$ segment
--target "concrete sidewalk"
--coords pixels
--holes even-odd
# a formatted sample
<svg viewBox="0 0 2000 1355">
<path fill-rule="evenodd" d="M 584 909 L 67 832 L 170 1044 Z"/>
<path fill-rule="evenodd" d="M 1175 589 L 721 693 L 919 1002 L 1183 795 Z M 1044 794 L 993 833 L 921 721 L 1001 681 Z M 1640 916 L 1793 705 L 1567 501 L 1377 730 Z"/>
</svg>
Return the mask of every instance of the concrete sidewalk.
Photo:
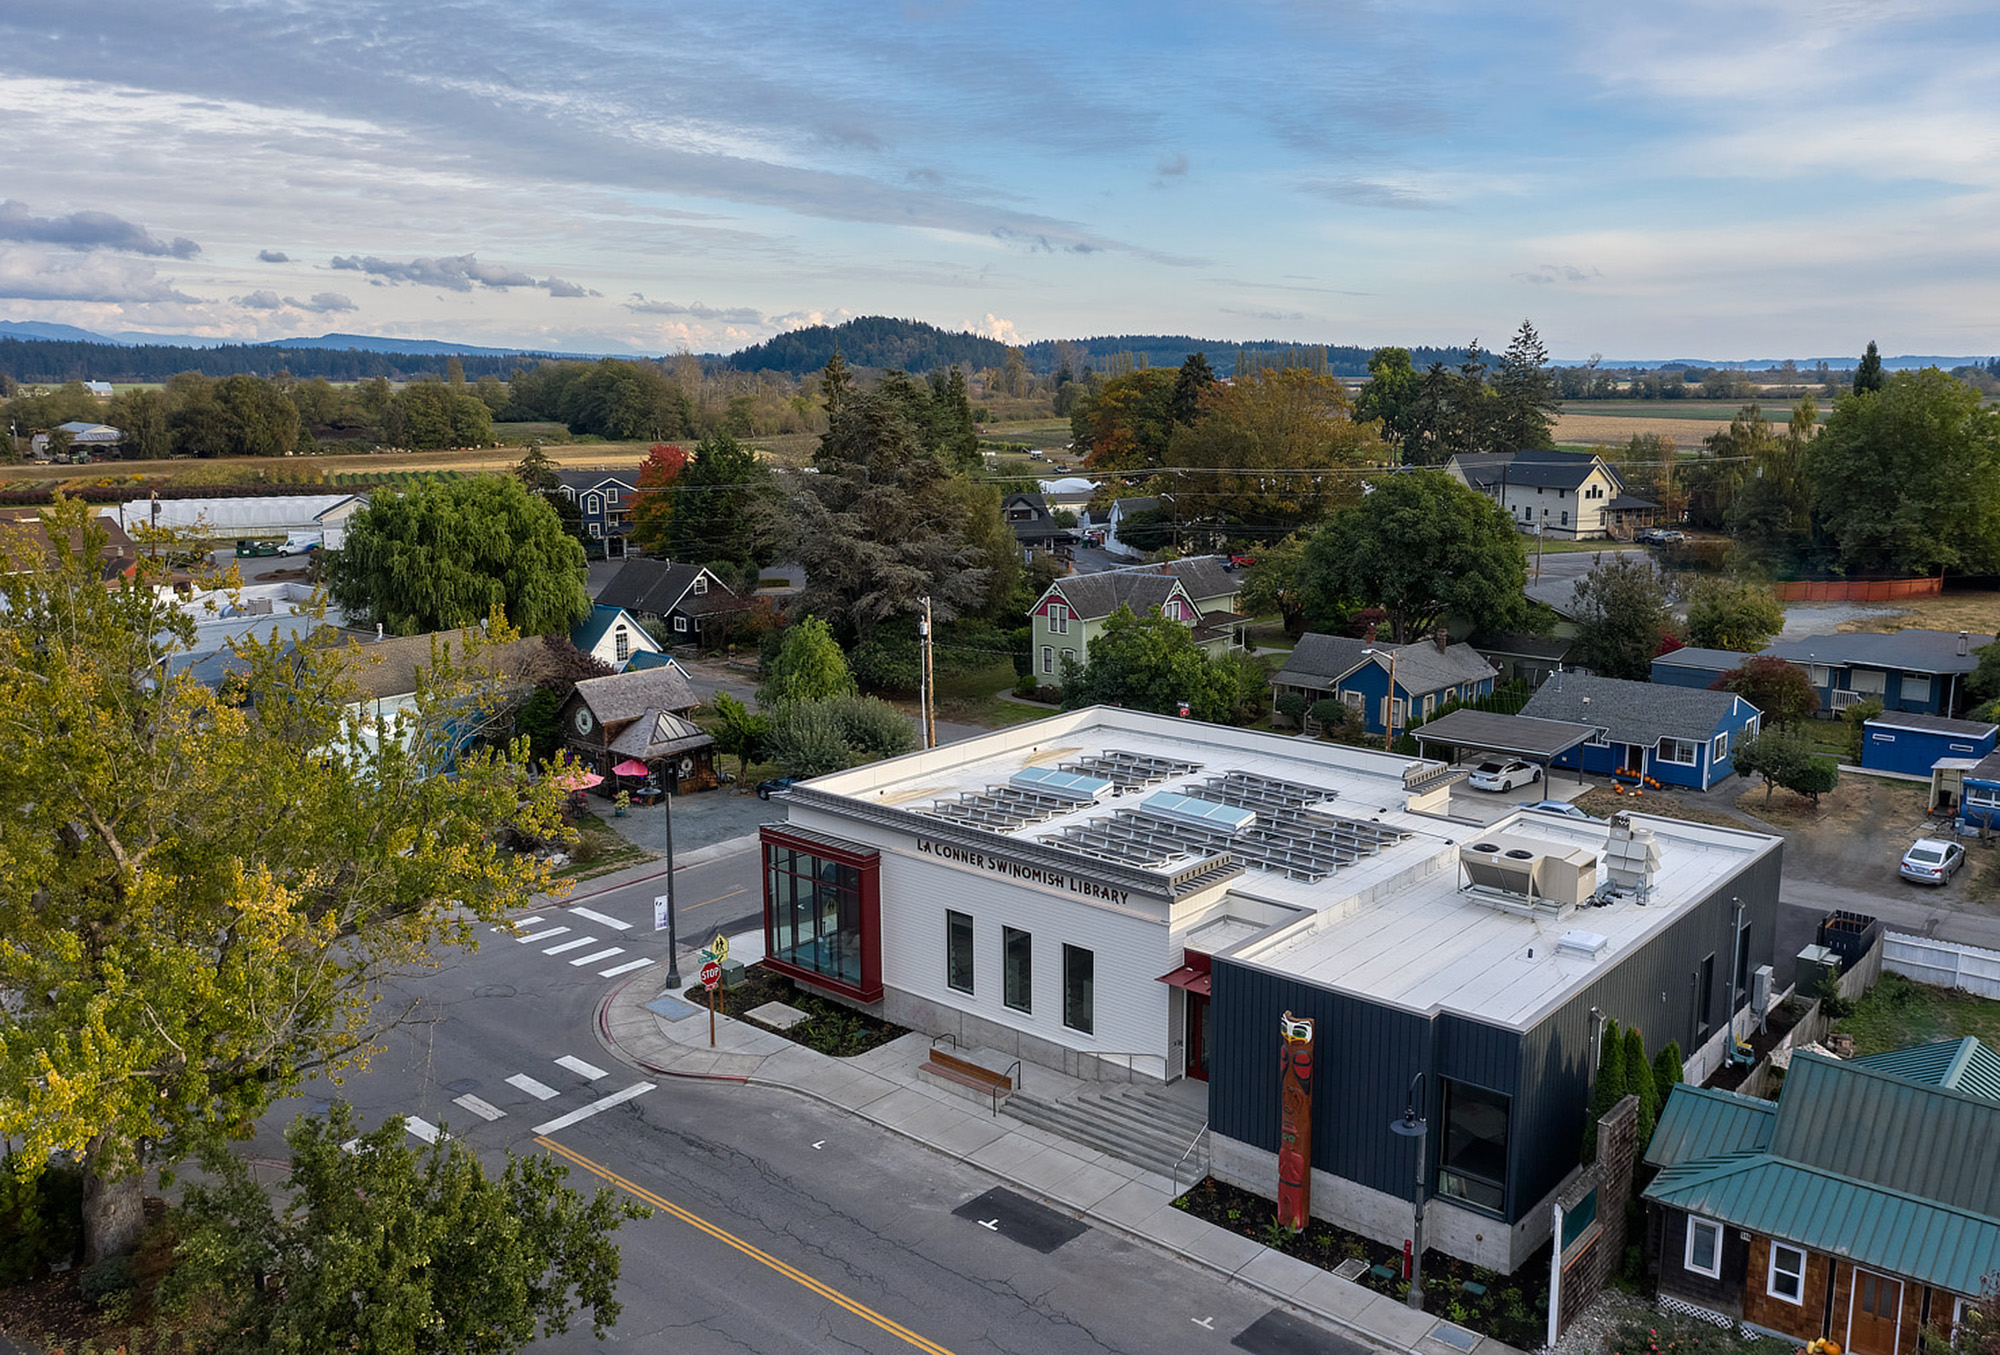
<svg viewBox="0 0 2000 1355">
<path fill-rule="evenodd" d="M 1372 1349 L 1421 1355 L 1516 1355 L 1511 1346 L 1476 1335 L 1174 1208 L 1171 1180 L 1000 1114 L 985 1104 L 918 1080 L 916 1069 L 928 1057 L 928 1040 L 915 1032 L 854 1059 L 832 1058 L 725 1015 L 715 1017 L 715 1047 L 709 1047 L 709 1013 L 674 997 L 656 996 L 662 975 L 657 965 L 618 985 L 599 1007 L 599 1038 L 613 1055 L 652 1073 L 740 1082 L 792 1091 L 844 1110 L 932 1148 L 1064 1211 L 1232 1278 L 1366 1342 Z M 1029 1071 L 1041 1096 L 1044 1086 L 1075 1081 L 1036 1066 Z"/>
</svg>

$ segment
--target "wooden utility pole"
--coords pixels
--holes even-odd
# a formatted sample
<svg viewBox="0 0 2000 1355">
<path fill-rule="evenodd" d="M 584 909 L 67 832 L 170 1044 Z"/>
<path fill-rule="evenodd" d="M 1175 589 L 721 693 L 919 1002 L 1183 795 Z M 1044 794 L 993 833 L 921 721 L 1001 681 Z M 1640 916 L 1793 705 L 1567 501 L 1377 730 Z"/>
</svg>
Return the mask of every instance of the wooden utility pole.
<svg viewBox="0 0 2000 1355">
<path fill-rule="evenodd" d="M 920 702 L 924 749 L 935 748 L 933 644 L 931 599 L 927 596 L 921 599 L 922 612 L 919 624 L 921 653 L 920 686 Z"/>
</svg>

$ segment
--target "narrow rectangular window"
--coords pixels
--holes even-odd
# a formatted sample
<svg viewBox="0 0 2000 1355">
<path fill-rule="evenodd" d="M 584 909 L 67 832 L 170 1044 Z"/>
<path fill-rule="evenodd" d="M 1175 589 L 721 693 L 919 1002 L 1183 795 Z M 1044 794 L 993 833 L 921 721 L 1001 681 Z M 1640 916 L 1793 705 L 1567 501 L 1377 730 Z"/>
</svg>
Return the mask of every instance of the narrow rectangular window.
<svg viewBox="0 0 2000 1355">
<path fill-rule="evenodd" d="M 1712 995 L 1716 955 L 1711 953 L 1701 961 L 1697 983 L 1696 1001 L 1698 1024 L 1704 1033 L 1712 1025 Z"/>
<path fill-rule="evenodd" d="M 1687 1270 L 1716 1278 L 1720 1277 L 1721 1251 L 1721 1226 L 1715 1222 L 1690 1217 L 1688 1221 L 1684 1263 Z"/>
<path fill-rule="evenodd" d="M 705 574 L 696 575 L 691 591 L 697 596 L 704 595 L 708 590 L 708 580 Z"/>
<path fill-rule="evenodd" d="M 615 659 L 621 663 L 630 657 L 630 640 L 628 632 L 621 626 L 615 633 Z"/>
<path fill-rule="evenodd" d="M 1051 675 L 1054 671 L 1054 659 L 1053 648 L 1049 646 L 1043 646 L 1041 651 L 1042 665 L 1042 673 Z"/>
<path fill-rule="evenodd" d="M 1094 1030 L 1094 953 L 1090 950 L 1064 943 L 1063 949 L 1063 1023 L 1066 1027 L 1088 1034 Z"/>
<path fill-rule="evenodd" d="M 1767 1288 L 1770 1296 L 1795 1304 L 1803 1302 L 1805 1254 L 1801 1249 L 1773 1241 L 1770 1251 L 1768 1283 Z"/>
<path fill-rule="evenodd" d="M 1729 748 L 1729 734 L 1725 732 L 1714 735 L 1711 748 L 1711 760 L 1718 763 L 1728 756 Z"/>
<path fill-rule="evenodd" d="M 970 915 L 955 911 L 947 911 L 947 983 L 951 989 L 968 994 L 974 993 L 974 923 Z"/>
<path fill-rule="evenodd" d="M 1066 634 L 1068 630 L 1069 610 L 1066 606 L 1059 604 L 1051 604 L 1048 610 L 1048 619 L 1051 632 L 1055 634 Z"/>
<path fill-rule="evenodd" d="M 1740 929 L 1737 943 L 1736 986 L 1739 994 L 1747 994 L 1750 969 L 1752 923 L 1745 922 Z"/>
<path fill-rule="evenodd" d="M 674 619 L 675 625 L 675 631 L 678 633 L 686 633 L 689 629 L 689 622 L 686 617 L 677 615 Z"/>
<path fill-rule="evenodd" d="M 1010 927 L 1003 927 L 1003 1001 L 1007 1007 L 1024 1013 L 1032 1011 L 1032 937 L 1030 933 Z"/>
</svg>

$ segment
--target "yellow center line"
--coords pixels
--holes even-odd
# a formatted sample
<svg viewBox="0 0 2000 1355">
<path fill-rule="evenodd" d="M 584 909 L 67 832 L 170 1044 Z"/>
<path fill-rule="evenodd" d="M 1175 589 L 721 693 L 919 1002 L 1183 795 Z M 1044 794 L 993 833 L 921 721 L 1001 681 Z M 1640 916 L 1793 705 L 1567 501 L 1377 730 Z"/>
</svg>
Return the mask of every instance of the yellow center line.
<svg viewBox="0 0 2000 1355">
<path fill-rule="evenodd" d="M 747 892 L 747 886 L 740 886 L 720 896 L 689 906 L 690 910 L 722 901 L 741 893 Z"/>
<path fill-rule="evenodd" d="M 850 1298 L 766 1252 L 682 1208 L 630 1180 L 544 1136 L 536 1136 L 534 1143 L 628 1192 L 639 1199 L 697 1229 L 906 1342 L 929 1355 L 953 1355 L 950 1351 Z"/>
</svg>

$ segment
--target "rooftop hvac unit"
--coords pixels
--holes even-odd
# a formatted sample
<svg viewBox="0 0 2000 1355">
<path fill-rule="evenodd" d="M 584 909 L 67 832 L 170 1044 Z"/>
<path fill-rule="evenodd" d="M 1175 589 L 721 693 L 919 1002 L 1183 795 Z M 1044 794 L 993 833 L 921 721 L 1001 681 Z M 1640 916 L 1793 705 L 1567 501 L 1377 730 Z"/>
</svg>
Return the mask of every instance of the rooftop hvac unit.
<svg viewBox="0 0 2000 1355">
<path fill-rule="evenodd" d="M 1535 839 L 1496 834 L 1460 848 L 1460 861 L 1471 884 L 1520 897 L 1530 902 L 1545 901 L 1564 907 L 1578 906 L 1590 898 L 1596 884 L 1597 857 L 1581 848 L 1567 847 Z"/>
<path fill-rule="evenodd" d="M 1654 883 L 1660 866 L 1660 850 L 1651 829 L 1632 825 L 1629 815 L 1617 814 L 1612 817 L 1610 832 L 1605 851 L 1605 861 L 1610 881 L 1614 886 L 1649 892 Z"/>
</svg>

